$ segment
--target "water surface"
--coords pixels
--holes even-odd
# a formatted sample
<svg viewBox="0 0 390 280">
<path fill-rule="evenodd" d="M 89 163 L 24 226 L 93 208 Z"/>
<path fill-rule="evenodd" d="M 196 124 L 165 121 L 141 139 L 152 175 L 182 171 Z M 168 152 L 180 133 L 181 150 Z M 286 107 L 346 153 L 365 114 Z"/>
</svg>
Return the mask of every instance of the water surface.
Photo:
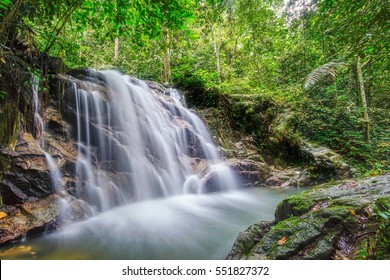
<svg viewBox="0 0 390 280">
<path fill-rule="evenodd" d="M 98 215 L 88 220 L 71 224 L 55 232 L 33 239 L 28 239 L 24 242 L 11 245 L 0 251 L 0 258 L 5 259 L 224 259 L 231 248 L 238 233 L 254 223 L 261 220 L 269 221 L 274 219 L 274 211 L 278 202 L 287 197 L 301 190 L 295 189 L 277 190 L 257 188 L 251 189 L 196 195 L 189 194 L 139 202 L 116 208 Z"/>
</svg>

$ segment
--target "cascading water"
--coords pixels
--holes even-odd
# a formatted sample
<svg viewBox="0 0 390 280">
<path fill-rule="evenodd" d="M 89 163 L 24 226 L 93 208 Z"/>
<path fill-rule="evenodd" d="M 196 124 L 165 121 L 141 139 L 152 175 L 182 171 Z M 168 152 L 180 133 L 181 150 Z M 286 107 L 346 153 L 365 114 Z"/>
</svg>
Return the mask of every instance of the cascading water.
<svg viewBox="0 0 390 280">
<path fill-rule="evenodd" d="M 44 123 L 42 118 L 40 114 L 40 106 L 38 90 L 39 88 L 39 78 L 33 74 L 32 79 L 32 90 L 33 94 L 32 103 L 34 118 L 34 122 L 36 133 L 36 140 L 40 148 L 44 154 L 47 162 L 53 187 L 55 191 L 59 191 L 62 176 L 60 171 L 51 155 L 45 150 L 44 127 Z"/>
<path fill-rule="evenodd" d="M 64 224 L 61 229 L 36 239 L 27 240 L 23 248 L 30 248 L 25 254 L 12 256 L 0 252 L 0 256 L 9 258 L 80 259 L 222 259 L 226 256 L 239 232 L 259 220 L 272 220 L 275 206 L 286 193 L 267 189 L 244 190 L 237 188 L 237 182 L 231 171 L 221 159 L 209 133 L 200 118 L 183 106 L 180 101 L 182 97 L 174 90 L 165 90 L 165 94 L 155 92 L 142 81 L 111 71 L 93 73 L 82 81 L 68 77 L 72 85 L 67 95 L 65 117 L 74 122 L 73 135 L 78 141 L 78 156 L 75 164 L 76 194 L 84 204 L 88 204 L 93 217 L 82 221 Z M 53 185 L 61 180 L 54 161 L 47 157 L 51 172 L 58 175 L 53 178 Z M 63 199 L 64 211 L 72 207 Z M 35 114 L 37 122 L 43 125 L 39 114 Z M 40 111 L 36 106 L 35 113 Z"/>
<path fill-rule="evenodd" d="M 104 71 L 100 73 L 104 78 L 108 91 L 98 91 L 88 82 L 73 83 L 77 122 L 77 132 L 79 151 L 76 169 L 77 187 L 80 196 L 101 211 L 134 201 L 138 201 L 187 193 L 202 193 L 237 188 L 236 180 L 227 166 L 221 161 L 215 146 L 205 126 L 198 116 L 186 109 L 178 100 L 182 98 L 177 91 L 171 91 L 171 97 L 153 92 L 144 82 L 119 73 L 115 71 Z M 195 171 L 200 163 L 202 170 Z"/>
</svg>

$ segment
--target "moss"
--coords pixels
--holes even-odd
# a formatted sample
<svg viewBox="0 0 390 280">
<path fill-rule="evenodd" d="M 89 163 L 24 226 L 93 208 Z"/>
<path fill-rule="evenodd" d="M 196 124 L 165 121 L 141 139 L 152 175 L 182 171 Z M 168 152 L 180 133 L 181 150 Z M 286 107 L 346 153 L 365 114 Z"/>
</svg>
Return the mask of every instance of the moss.
<svg viewBox="0 0 390 280">
<path fill-rule="evenodd" d="M 364 196 L 359 197 L 355 196 L 350 196 L 352 197 L 341 197 L 334 200 L 333 199 L 333 204 L 336 205 L 341 205 L 345 207 L 349 207 L 349 209 L 359 210 L 367 206 L 372 203 Z"/>
<path fill-rule="evenodd" d="M 0 139 L 0 145 L 11 147 L 13 150 L 15 147 L 19 129 L 20 119 L 20 115 L 19 111 L 15 106 L 10 103 L 7 103 L 0 107 L 0 132 L 1 130 Z"/>
<path fill-rule="evenodd" d="M 390 195 L 386 195 L 388 196 L 384 196 L 377 199 L 375 203 L 377 207 L 379 207 L 380 210 L 387 210 L 388 207 L 390 207 Z"/>
<path fill-rule="evenodd" d="M 267 233 L 261 239 L 250 252 L 249 259 L 341 259 L 345 258 L 356 259 L 390 259 L 390 193 L 389 176 L 382 176 L 375 179 L 361 180 L 356 185 L 354 181 L 348 180 L 341 182 L 328 184 L 282 201 L 278 206 L 275 215 L 276 225 Z"/>
<path fill-rule="evenodd" d="M 351 215 L 351 208 L 347 206 L 343 206 L 333 205 L 332 206 L 322 209 L 319 211 L 318 215 L 320 215 L 324 218 L 337 217 L 341 219 L 342 219 Z"/>
<path fill-rule="evenodd" d="M 339 181 L 337 181 L 332 179 L 328 181 L 319 185 L 317 185 L 313 186 L 312 190 L 308 191 L 311 192 L 317 190 L 328 189 L 332 188 L 339 183 L 341 182 Z"/>
<path fill-rule="evenodd" d="M 292 217 L 290 218 L 278 223 L 270 232 L 266 234 L 263 238 L 254 248 L 250 253 L 253 255 L 264 253 L 271 259 L 287 259 L 309 244 L 310 244 L 320 236 L 321 223 L 324 222 L 320 219 L 310 219 L 298 217 Z M 284 239 L 284 242 L 280 241 Z"/>
<path fill-rule="evenodd" d="M 292 216 L 300 216 L 310 211 L 311 208 L 315 205 L 315 201 L 314 201 L 309 198 L 305 197 L 305 195 L 301 195 L 297 196 L 292 196 L 291 198 L 284 200 L 278 204 L 275 214 L 275 220 L 277 221 L 281 221 L 286 219 Z"/>
<path fill-rule="evenodd" d="M 307 260 L 320 260 L 331 259 L 331 257 L 333 249 L 333 245 L 335 237 L 335 233 L 331 233 L 321 238 L 319 241 L 312 244 L 309 249 L 301 253 L 302 257 L 302 259 Z"/>
<path fill-rule="evenodd" d="M 303 197 L 298 197 L 292 197 L 289 201 L 289 202 L 292 206 L 294 213 L 296 213 L 296 215 L 302 214 L 308 212 L 312 207 L 315 202 L 310 199 L 307 199 Z"/>
</svg>

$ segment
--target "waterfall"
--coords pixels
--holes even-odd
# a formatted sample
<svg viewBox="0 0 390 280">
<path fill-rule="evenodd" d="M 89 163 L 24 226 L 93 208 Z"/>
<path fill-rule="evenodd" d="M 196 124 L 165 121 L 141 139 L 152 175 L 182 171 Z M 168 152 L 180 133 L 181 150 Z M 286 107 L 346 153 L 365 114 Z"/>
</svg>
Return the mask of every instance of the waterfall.
<svg viewBox="0 0 390 280">
<path fill-rule="evenodd" d="M 76 187 L 78 196 L 90 204 L 98 211 L 104 211 L 131 202 L 191 193 L 203 193 L 236 188 L 237 183 L 235 177 L 221 159 L 210 134 L 202 121 L 196 114 L 185 108 L 181 102 L 183 99 L 177 91 L 169 89 L 169 94 L 161 94 L 153 90 L 143 81 L 110 70 L 94 73 L 103 80 L 104 86 L 91 82 L 89 78 L 84 81 L 74 80 L 72 86 L 76 127 L 74 132 L 78 141 L 78 157 L 76 167 Z"/>
<path fill-rule="evenodd" d="M 279 191 L 262 188 L 245 189 L 237 187 L 235 176 L 221 158 L 211 136 L 203 122 L 195 113 L 183 106 L 184 99 L 179 92 L 150 82 L 146 83 L 114 71 L 91 72 L 87 75 L 81 75 L 81 80 L 68 76 L 61 77 L 67 81 L 61 117 L 73 126 L 66 134 L 71 144 L 67 148 L 72 149 L 72 158 L 65 166 L 57 156 L 53 158 L 47 153 L 56 150 L 52 137 L 48 137 L 49 129 L 44 133 L 46 123 L 41 119 L 37 90 L 34 90 L 34 118 L 37 130 L 42 127 L 42 139 L 37 132 L 37 141 L 45 153 L 54 188 L 59 194 L 58 205 L 61 209 L 61 216 L 57 219 L 60 229 L 37 238 L 25 240 L 26 247 L 31 249 L 20 258 L 63 259 L 222 259 L 226 257 L 238 233 L 259 220 L 272 220 L 275 207 L 281 198 Z M 56 162 L 63 168 L 63 175 L 58 168 Z"/>
<path fill-rule="evenodd" d="M 44 129 L 44 123 L 42 118 L 40 114 L 40 110 L 39 93 L 38 95 L 39 87 L 39 78 L 33 74 L 32 79 L 32 104 L 34 119 L 34 124 L 36 132 L 36 136 L 35 138 L 40 148 L 44 154 L 47 162 L 50 173 L 51 180 L 52 182 L 52 186 L 57 193 L 60 187 L 61 181 L 61 176 L 62 178 L 61 172 L 55 162 L 51 155 L 47 152 L 45 148 Z"/>
<path fill-rule="evenodd" d="M 38 91 L 39 87 L 39 79 L 36 75 L 32 75 L 32 90 L 33 94 L 32 103 L 34 119 L 34 124 L 36 132 L 36 139 L 40 147 L 44 146 L 43 145 L 43 122 L 42 118 L 40 114 L 40 108 Z"/>
</svg>

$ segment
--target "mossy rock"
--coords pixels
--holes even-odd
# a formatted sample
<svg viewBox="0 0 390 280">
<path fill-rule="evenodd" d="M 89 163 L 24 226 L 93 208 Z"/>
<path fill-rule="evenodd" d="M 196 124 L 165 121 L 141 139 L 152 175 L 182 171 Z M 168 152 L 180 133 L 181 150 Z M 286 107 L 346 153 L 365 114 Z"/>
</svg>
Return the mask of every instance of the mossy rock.
<svg viewBox="0 0 390 280">
<path fill-rule="evenodd" d="M 15 147 L 19 130 L 20 120 L 20 113 L 18 109 L 14 105 L 10 103 L 6 103 L 0 107 L 0 128 L 1 132 L 0 137 L 0 146 L 4 146 L 13 148 Z"/>
<path fill-rule="evenodd" d="M 332 186 L 324 185 L 285 200 L 279 204 L 275 213 L 275 225 L 266 231 L 261 232 L 262 228 L 252 228 L 251 236 L 261 236 L 248 253 L 248 243 L 246 244 L 245 259 L 359 259 L 363 258 L 378 259 L 390 259 L 390 224 L 388 220 L 377 215 L 379 208 L 383 211 L 389 211 L 390 199 L 390 175 L 378 177 L 357 181 L 348 180 L 336 183 Z M 237 239 L 232 251 L 236 256 L 241 254 L 239 249 L 241 245 Z"/>
<path fill-rule="evenodd" d="M 301 196 L 292 196 L 291 198 L 284 200 L 278 204 L 275 214 L 275 220 L 278 222 L 286 219 L 292 216 L 299 216 L 303 214 L 308 212 L 315 204 L 315 201 L 311 199 L 306 199 L 305 197 Z"/>
<path fill-rule="evenodd" d="M 313 240 L 315 240 L 321 233 L 321 221 L 312 219 L 304 220 L 297 217 L 293 217 L 279 223 L 267 234 L 261 240 L 252 250 L 248 256 L 248 259 L 255 259 L 259 256 L 266 254 L 268 259 L 288 259 Z"/>
<path fill-rule="evenodd" d="M 245 231 L 240 233 L 231 252 L 229 254 L 228 258 L 237 260 L 242 259 L 246 259 L 248 255 L 257 242 L 270 230 L 274 223 L 266 222 L 259 222 L 251 226 Z"/>
</svg>

